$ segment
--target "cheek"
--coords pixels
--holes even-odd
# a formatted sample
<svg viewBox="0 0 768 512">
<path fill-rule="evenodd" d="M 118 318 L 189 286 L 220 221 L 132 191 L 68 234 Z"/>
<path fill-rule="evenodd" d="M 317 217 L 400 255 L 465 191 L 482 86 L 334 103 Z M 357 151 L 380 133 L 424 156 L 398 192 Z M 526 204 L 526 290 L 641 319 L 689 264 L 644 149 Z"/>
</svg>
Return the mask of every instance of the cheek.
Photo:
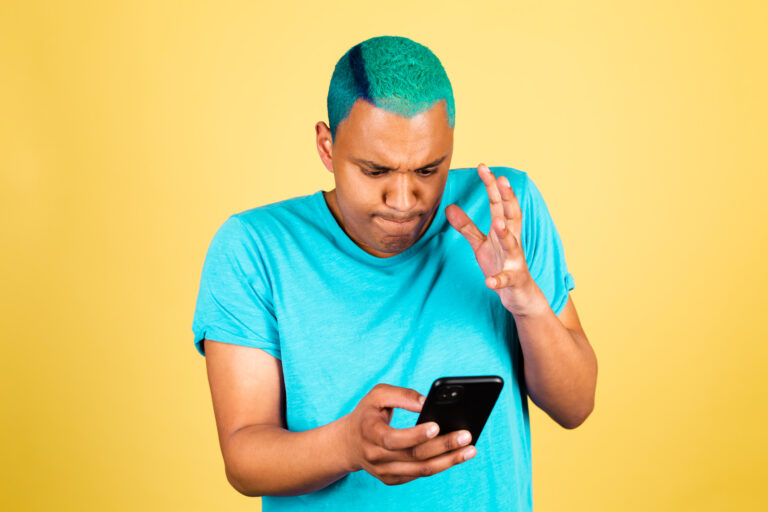
<svg viewBox="0 0 768 512">
<path fill-rule="evenodd" d="M 345 202 L 350 213 L 354 213 L 356 217 L 366 217 L 370 218 L 371 214 L 379 211 L 376 202 L 377 192 L 371 184 L 358 179 L 354 179 L 345 181 L 343 193 Z"/>
<path fill-rule="evenodd" d="M 347 223 L 365 229 L 369 230 L 373 220 L 371 214 L 377 211 L 372 205 L 369 199 L 361 189 L 357 187 L 351 187 L 344 191 L 339 202 L 339 207 Z"/>
</svg>

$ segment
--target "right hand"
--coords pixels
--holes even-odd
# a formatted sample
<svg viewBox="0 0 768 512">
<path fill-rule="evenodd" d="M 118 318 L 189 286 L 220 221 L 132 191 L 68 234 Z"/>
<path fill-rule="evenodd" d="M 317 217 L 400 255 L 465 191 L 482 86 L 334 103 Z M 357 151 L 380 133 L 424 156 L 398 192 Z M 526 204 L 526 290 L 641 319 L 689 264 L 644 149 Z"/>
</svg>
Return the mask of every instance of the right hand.
<svg viewBox="0 0 768 512">
<path fill-rule="evenodd" d="M 425 396 L 412 389 L 383 384 L 377 384 L 358 404 L 352 412 L 342 418 L 345 428 L 344 449 L 351 472 L 362 469 L 388 485 L 403 484 L 420 477 L 436 474 L 473 457 L 476 452 L 474 446 L 467 446 L 472 438 L 468 430 L 460 430 L 437 436 L 440 427 L 434 422 L 423 423 L 410 428 L 396 429 L 389 425 L 394 407 L 420 413 Z M 462 434 L 467 434 L 463 443 L 460 438 Z"/>
</svg>

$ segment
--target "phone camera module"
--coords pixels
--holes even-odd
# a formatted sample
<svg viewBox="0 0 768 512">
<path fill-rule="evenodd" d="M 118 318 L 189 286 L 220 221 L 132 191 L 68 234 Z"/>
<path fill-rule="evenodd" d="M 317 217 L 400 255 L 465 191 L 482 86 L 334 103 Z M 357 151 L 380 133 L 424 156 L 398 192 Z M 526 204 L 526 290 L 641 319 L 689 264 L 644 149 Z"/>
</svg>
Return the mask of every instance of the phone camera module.
<svg viewBox="0 0 768 512">
<path fill-rule="evenodd" d="M 463 386 L 453 385 L 455 386 L 448 386 L 443 389 L 439 390 L 437 397 L 438 403 L 453 403 L 458 402 L 461 398 L 463 394 Z"/>
</svg>

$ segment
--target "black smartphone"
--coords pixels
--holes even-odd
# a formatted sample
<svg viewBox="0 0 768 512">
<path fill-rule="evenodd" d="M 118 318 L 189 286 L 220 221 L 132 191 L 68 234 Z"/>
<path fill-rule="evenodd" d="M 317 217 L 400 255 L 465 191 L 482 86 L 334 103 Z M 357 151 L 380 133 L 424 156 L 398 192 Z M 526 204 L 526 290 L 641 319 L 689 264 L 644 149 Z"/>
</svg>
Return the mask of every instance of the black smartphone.
<svg viewBox="0 0 768 512">
<path fill-rule="evenodd" d="M 434 381 L 423 406 L 416 424 L 432 421 L 436 422 L 440 428 L 439 435 L 459 430 L 466 429 L 472 434 L 471 444 L 475 444 L 495 404 L 503 386 L 503 379 L 498 375 L 484 376 L 443 377 Z"/>
</svg>

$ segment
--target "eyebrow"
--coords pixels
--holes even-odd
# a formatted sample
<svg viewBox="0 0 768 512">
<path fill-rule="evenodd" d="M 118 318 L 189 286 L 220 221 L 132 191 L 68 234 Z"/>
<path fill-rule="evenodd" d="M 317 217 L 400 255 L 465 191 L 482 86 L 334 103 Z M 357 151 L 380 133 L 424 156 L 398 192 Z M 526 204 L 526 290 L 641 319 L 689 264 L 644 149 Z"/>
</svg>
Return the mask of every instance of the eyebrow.
<svg viewBox="0 0 768 512">
<path fill-rule="evenodd" d="M 397 168 L 388 167 L 374 162 L 369 160 L 360 159 L 355 157 L 350 157 L 350 160 L 356 163 L 370 167 L 378 171 L 386 171 L 397 170 Z M 437 166 L 447 158 L 448 154 L 447 154 L 415 170 L 416 171 L 423 170 L 428 168 Z"/>
</svg>

